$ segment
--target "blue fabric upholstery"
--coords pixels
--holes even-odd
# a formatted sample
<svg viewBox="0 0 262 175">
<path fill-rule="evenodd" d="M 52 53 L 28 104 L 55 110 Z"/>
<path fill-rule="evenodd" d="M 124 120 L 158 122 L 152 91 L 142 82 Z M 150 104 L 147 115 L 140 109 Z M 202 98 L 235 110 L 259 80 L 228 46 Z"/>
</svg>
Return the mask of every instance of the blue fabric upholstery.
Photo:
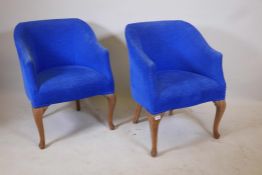
<svg viewBox="0 0 262 175">
<path fill-rule="evenodd" d="M 222 65 L 222 54 L 210 47 L 203 37 L 195 27 L 188 23 L 180 20 L 173 21 L 165 21 L 147 22 L 135 23 L 127 25 L 125 33 L 129 52 L 131 84 L 132 97 L 152 114 L 157 114 L 168 110 L 187 107 L 210 101 L 222 100 L 225 98 L 226 86 L 223 74 Z"/>
<path fill-rule="evenodd" d="M 98 42 L 93 31 L 86 23 L 79 19 L 55 19 L 51 20 L 44 20 L 19 23 L 16 27 L 14 33 L 14 38 L 20 62 L 26 93 L 30 100 L 34 108 L 51 105 L 51 104 L 86 98 L 91 96 L 109 94 L 114 93 L 114 84 L 109 59 L 108 51 L 101 46 Z"/>
</svg>

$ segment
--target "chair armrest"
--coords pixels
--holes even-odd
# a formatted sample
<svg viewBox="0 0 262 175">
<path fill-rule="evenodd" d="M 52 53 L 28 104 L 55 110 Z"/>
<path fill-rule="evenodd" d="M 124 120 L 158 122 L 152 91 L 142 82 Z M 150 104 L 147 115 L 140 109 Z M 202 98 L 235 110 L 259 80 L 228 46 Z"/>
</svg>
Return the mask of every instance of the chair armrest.
<svg viewBox="0 0 262 175">
<path fill-rule="evenodd" d="M 225 85 L 225 81 L 223 72 L 222 63 L 222 57 L 223 57 L 222 53 L 219 52 L 209 46 L 208 46 L 203 50 L 204 54 L 203 58 L 206 58 L 202 61 L 205 63 L 201 64 L 205 66 L 201 68 L 203 69 L 198 71 L 202 74 L 218 82 L 219 84 L 224 85 Z"/>
<path fill-rule="evenodd" d="M 96 42 L 94 43 L 93 43 L 92 47 L 91 47 L 87 49 L 92 51 L 90 52 L 88 52 L 82 59 L 81 64 L 83 64 L 86 66 L 91 68 L 107 77 L 107 79 L 113 82 L 112 70 L 111 69 L 109 55 L 108 49 L 107 49 L 100 45 L 100 43 Z"/>
<path fill-rule="evenodd" d="M 218 83 L 222 85 L 225 85 L 224 74 L 223 76 L 222 59 L 222 54 L 211 47 L 209 45 L 199 33 L 197 33 L 194 40 L 191 40 L 191 42 L 183 52 L 180 52 L 182 56 L 183 60 L 186 64 L 184 64 L 184 68 L 186 71 L 190 71 L 210 78 L 214 80 Z"/>
<path fill-rule="evenodd" d="M 31 57 L 27 51 L 21 51 L 19 54 L 20 59 L 20 63 L 22 74 L 23 77 L 25 90 L 27 94 L 30 99 L 34 98 L 35 95 L 38 91 L 38 84 L 36 71 L 33 63 Z"/>
<path fill-rule="evenodd" d="M 156 93 L 157 92 L 155 76 L 156 72 L 156 68 L 155 64 L 146 54 L 143 50 L 136 45 L 132 43 L 128 42 L 129 47 L 130 65 L 131 83 L 132 93 L 136 98 L 140 98 L 141 100 L 139 101 L 145 100 L 150 103 L 156 100 Z"/>
<path fill-rule="evenodd" d="M 37 95 L 38 89 L 37 72 L 35 68 L 35 66 L 33 62 L 33 56 L 29 49 L 22 38 L 23 38 L 23 31 L 21 27 L 20 26 L 22 25 L 17 25 L 14 32 L 14 37 L 15 45 L 16 47 L 20 65 L 23 79 L 24 83 L 24 87 L 27 95 L 30 100 L 32 100 L 35 96 L 36 93 Z"/>
</svg>

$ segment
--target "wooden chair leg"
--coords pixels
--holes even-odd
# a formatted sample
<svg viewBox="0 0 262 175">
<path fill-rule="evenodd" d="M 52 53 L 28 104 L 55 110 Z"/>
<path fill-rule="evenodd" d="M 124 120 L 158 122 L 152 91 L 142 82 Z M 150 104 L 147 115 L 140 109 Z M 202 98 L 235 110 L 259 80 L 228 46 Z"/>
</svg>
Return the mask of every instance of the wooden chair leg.
<svg viewBox="0 0 262 175">
<path fill-rule="evenodd" d="M 45 111 L 48 108 L 46 107 L 42 107 L 40 108 L 33 108 L 32 110 L 34 117 L 35 122 L 38 129 L 40 139 L 39 146 L 40 149 L 44 149 L 45 147 L 45 137 L 43 123 L 43 115 Z"/>
<path fill-rule="evenodd" d="M 80 101 L 81 100 L 77 100 L 75 101 L 76 103 L 76 110 L 79 111 L 81 110 Z"/>
<path fill-rule="evenodd" d="M 142 107 L 141 105 L 137 104 L 136 107 L 133 119 L 133 123 L 138 123 L 139 118 L 141 113 Z"/>
<path fill-rule="evenodd" d="M 153 116 L 148 116 L 148 120 L 150 125 L 151 135 L 152 146 L 151 151 L 151 155 L 152 157 L 156 157 L 157 153 L 157 148 L 158 132 L 158 128 L 160 121 L 163 116 L 163 113 L 159 114 L 161 115 Z"/>
<path fill-rule="evenodd" d="M 108 101 L 108 105 L 109 109 L 108 114 L 108 124 L 110 129 L 113 130 L 115 129 L 115 127 L 113 123 L 113 114 L 116 102 L 116 95 L 114 94 L 109 94 L 111 95 L 106 95 L 106 97 Z"/>
<path fill-rule="evenodd" d="M 41 115 L 45 115 L 44 114 L 48 108 L 48 105 L 47 107 L 43 107 L 43 114 Z"/>
<path fill-rule="evenodd" d="M 220 137 L 219 130 L 219 125 L 224 113 L 226 106 L 226 102 L 223 100 L 219 101 L 215 101 L 214 103 L 216 107 L 216 112 L 213 128 L 213 135 L 215 139 L 218 139 Z"/>
<path fill-rule="evenodd" d="M 173 115 L 173 110 L 169 110 L 169 115 L 168 113 L 169 116 Z"/>
</svg>

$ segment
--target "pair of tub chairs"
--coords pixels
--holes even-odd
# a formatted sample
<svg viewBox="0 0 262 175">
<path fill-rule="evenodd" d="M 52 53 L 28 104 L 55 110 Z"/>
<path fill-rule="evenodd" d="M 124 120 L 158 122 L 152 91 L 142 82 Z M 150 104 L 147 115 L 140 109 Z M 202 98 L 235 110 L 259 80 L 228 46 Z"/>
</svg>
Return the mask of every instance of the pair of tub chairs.
<svg viewBox="0 0 262 175">
<path fill-rule="evenodd" d="M 216 112 L 213 128 L 213 138 L 220 138 L 218 127 L 226 107 L 225 98 L 226 86 L 222 69 L 222 54 L 216 51 L 209 46 L 197 29 L 187 22 L 175 20 L 176 21 L 164 21 L 135 23 L 127 25 L 125 33 L 129 55 L 132 97 L 137 103 L 133 121 L 137 123 L 143 106 L 148 113 L 148 120 L 150 125 L 152 145 L 151 156 L 157 156 L 157 141 L 158 125 L 166 110 L 171 113 L 175 109 L 187 107 L 210 101 L 215 102 Z M 80 110 L 80 99 L 100 95 L 105 96 L 109 103 L 108 124 L 110 129 L 114 129 L 113 114 L 116 101 L 113 76 L 111 71 L 108 50 L 102 47 L 97 40 L 94 33 L 88 24 L 79 19 L 54 19 L 19 23 L 16 27 L 14 33 L 14 38 L 19 58 L 26 93 L 31 102 L 33 114 L 40 138 L 39 148 L 45 149 L 45 137 L 42 117 L 48 106 L 58 103 L 70 101 L 76 101 L 76 109 Z"/>
</svg>

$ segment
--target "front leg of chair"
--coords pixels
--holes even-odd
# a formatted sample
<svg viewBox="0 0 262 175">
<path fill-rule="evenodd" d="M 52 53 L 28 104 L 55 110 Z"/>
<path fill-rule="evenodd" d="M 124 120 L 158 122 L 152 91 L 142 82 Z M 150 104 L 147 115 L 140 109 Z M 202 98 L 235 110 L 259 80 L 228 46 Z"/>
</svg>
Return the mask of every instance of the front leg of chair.
<svg viewBox="0 0 262 175">
<path fill-rule="evenodd" d="M 113 130 L 115 129 L 115 127 L 113 123 L 113 115 L 116 102 L 116 95 L 114 94 L 110 94 L 105 96 L 107 98 L 108 102 L 108 109 L 109 107 L 108 116 L 108 124 L 110 129 Z"/>
<path fill-rule="evenodd" d="M 164 114 L 164 113 L 159 114 L 161 115 L 157 115 L 155 116 L 149 115 L 148 118 L 149 123 L 151 132 L 151 143 L 152 141 L 151 155 L 152 157 L 156 157 L 157 153 L 157 148 L 158 132 L 158 128 L 160 121 L 162 118 Z"/>
<path fill-rule="evenodd" d="M 141 113 L 142 107 L 141 105 L 137 104 L 136 107 L 135 112 L 133 118 L 133 123 L 138 123 L 139 118 Z"/>
<path fill-rule="evenodd" d="M 81 110 L 80 100 L 76 100 L 75 103 L 76 101 L 76 110 L 79 111 Z"/>
<path fill-rule="evenodd" d="M 215 101 L 214 103 L 216 107 L 216 112 L 213 128 L 213 135 L 215 139 L 218 139 L 220 137 L 219 130 L 219 125 L 224 113 L 226 106 L 226 102 L 223 100 L 219 101 Z"/>
<path fill-rule="evenodd" d="M 38 129 L 40 139 L 39 146 L 40 149 L 44 149 L 45 147 L 45 137 L 43 123 L 43 115 L 45 111 L 48 108 L 46 107 L 42 107 L 40 108 L 33 108 L 32 110 L 34 117 L 35 122 Z"/>
</svg>

